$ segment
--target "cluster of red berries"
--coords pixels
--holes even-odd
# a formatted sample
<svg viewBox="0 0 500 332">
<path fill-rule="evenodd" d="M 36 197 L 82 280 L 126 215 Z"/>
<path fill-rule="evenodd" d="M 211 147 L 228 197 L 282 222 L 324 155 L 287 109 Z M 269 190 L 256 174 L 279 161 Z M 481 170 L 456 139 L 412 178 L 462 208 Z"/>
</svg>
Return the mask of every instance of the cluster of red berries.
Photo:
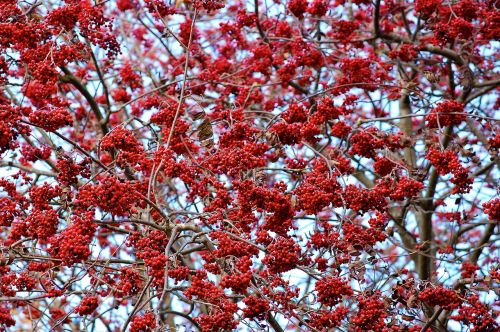
<svg viewBox="0 0 500 332">
<path fill-rule="evenodd" d="M 29 134 L 29 128 L 26 126 L 19 123 L 22 118 L 22 114 L 19 109 L 4 105 L 0 105 L 0 154 L 6 151 L 14 148 L 18 145 L 15 141 L 19 134 Z"/>
<path fill-rule="evenodd" d="M 122 268 L 120 272 L 119 278 L 119 282 L 117 283 L 115 287 L 117 291 L 118 296 L 123 297 L 136 294 L 140 291 L 143 283 L 143 277 L 135 270 L 131 268 Z"/>
<path fill-rule="evenodd" d="M 25 220 L 27 227 L 27 235 L 42 240 L 46 240 L 56 234 L 59 222 L 57 212 L 51 208 L 43 210 L 34 209 L 28 216 Z"/>
<path fill-rule="evenodd" d="M 299 208 L 304 210 L 307 214 L 314 214 L 319 212 L 324 208 L 330 205 L 335 200 L 335 196 L 339 193 L 340 186 L 335 178 L 329 174 L 329 170 L 325 162 L 321 160 L 321 161 L 314 163 L 312 169 L 298 187 L 294 190 L 294 194 L 298 197 Z"/>
<path fill-rule="evenodd" d="M 316 282 L 315 287 L 318 295 L 318 299 L 323 305 L 330 306 L 335 306 L 341 301 L 344 296 L 346 297 L 350 296 L 354 293 L 351 288 L 348 284 L 347 280 L 341 278 L 328 276 Z"/>
<path fill-rule="evenodd" d="M 1 306 L 0 307 L 0 324 L 4 326 L 9 327 L 13 326 L 17 323 L 16 322 L 12 317 L 10 313 L 10 309 L 7 307 L 3 305 Z"/>
<path fill-rule="evenodd" d="M 335 137 L 337 137 L 341 139 L 346 139 L 351 132 L 352 128 L 343 121 L 339 121 L 337 122 L 331 126 L 331 129 L 330 134 Z"/>
<path fill-rule="evenodd" d="M 385 326 L 386 326 L 385 319 L 388 315 L 386 307 L 379 294 L 376 294 L 368 296 L 362 296 L 358 297 L 358 312 L 350 318 L 350 322 L 352 325 L 353 331 L 358 332 L 362 332 L 371 330 L 376 331 L 383 331 Z"/>
<path fill-rule="evenodd" d="M 381 157 L 377 156 L 373 165 L 375 172 L 381 176 L 385 176 L 391 173 L 397 166 L 397 164 L 390 160 L 384 157 Z"/>
<path fill-rule="evenodd" d="M 344 234 L 343 240 L 348 244 L 355 248 L 373 247 L 377 242 L 385 241 L 387 235 L 382 228 L 382 230 L 378 228 L 374 227 L 366 228 L 360 225 L 350 222 L 344 222 L 342 225 L 343 236 Z"/>
<path fill-rule="evenodd" d="M 92 254 L 89 246 L 94 236 L 97 226 L 94 222 L 94 211 L 82 213 L 82 215 L 73 215 L 72 220 L 72 225 L 65 229 L 60 233 L 50 239 L 51 246 L 48 250 L 50 254 L 54 257 L 62 259 L 64 265 L 69 266 L 86 259 Z"/>
<path fill-rule="evenodd" d="M 266 222 L 263 226 L 263 230 L 271 230 L 282 236 L 286 236 L 286 234 L 290 229 L 294 212 L 289 196 L 284 193 L 286 186 L 284 183 L 280 182 L 275 183 L 274 188 L 268 188 L 264 186 L 258 186 L 253 180 L 245 180 L 234 184 L 238 191 L 238 203 L 243 212 L 251 213 L 252 209 L 258 209 L 269 212 Z"/>
<path fill-rule="evenodd" d="M 245 293 L 250 284 L 253 275 L 252 271 L 247 271 L 243 273 L 239 273 L 229 274 L 224 276 L 219 284 L 219 286 L 223 288 L 230 289 L 235 293 L 241 294 Z"/>
<path fill-rule="evenodd" d="M 71 125 L 73 121 L 72 117 L 68 110 L 64 108 L 54 108 L 56 109 L 38 110 L 33 112 L 29 115 L 29 119 L 31 123 L 44 129 L 48 131 L 55 131 L 63 127 Z"/>
<path fill-rule="evenodd" d="M 351 148 L 349 153 L 353 155 L 359 155 L 364 157 L 371 158 L 375 157 L 376 151 L 384 147 L 384 140 L 380 136 L 381 133 L 375 127 L 370 127 L 365 130 L 356 132 L 351 136 L 350 140 Z"/>
<path fill-rule="evenodd" d="M 403 200 L 406 198 L 411 198 L 417 196 L 423 188 L 423 184 L 416 180 L 403 176 L 398 179 L 392 178 L 383 178 L 378 181 L 375 190 L 379 192 L 385 196 L 390 198 L 394 200 Z"/>
<path fill-rule="evenodd" d="M 148 274 L 154 277 L 155 285 L 163 285 L 164 281 L 164 274 L 167 258 L 164 253 L 166 247 L 168 243 L 168 238 L 165 233 L 159 230 L 155 230 L 143 237 L 139 232 L 135 232 L 133 235 L 129 237 L 128 242 L 131 245 L 135 248 L 137 258 L 143 259 L 146 265 L 149 269 Z"/>
<path fill-rule="evenodd" d="M 60 184 L 64 186 L 68 186 L 73 185 L 78 183 L 78 176 L 82 176 L 84 178 L 90 178 L 90 164 L 88 159 L 85 159 L 78 163 L 68 156 L 60 156 L 57 161 L 57 166 L 58 170 L 57 179 Z"/>
<path fill-rule="evenodd" d="M 148 312 L 143 315 L 142 316 L 138 315 L 133 318 L 131 322 L 130 328 L 130 332 L 149 332 L 155 331 L 156 325 L 156 319 L 154 313 L 150 312 Z"/>
<path fill-rule="evenodd" d="M 483 209 L 485 213 L 489 216 L 490 220 L 495 221 L 500 221 L 500 198 L 496 198 L 484 203 L 483 204 Z"/>
<path fill-rule="evenodd" d="M 461 266 L 460 269 L 462 278 L 471 278 L 475 277 L 476 273 L 479 269 L 479 266 L 468 261 L 464 261 Z"/>
<path fill-rule="evenodd" d="M 28 274 L 29 273 L 25 271 L 20 274 L 13 283 L 13 284 L 16 288 L 18 292 L 29 291 L 33 290 L 39 282 L 34 278 Z"/>
<path fill-rule="evenodd" d="M 345 201 L 348 208 L 354 211 L 362 213 L 367 212 L 371 210 L 378 211 L 385 211 L 387 207 L 387 203 L 385 199 L 381 193 L 376 190 L 371 190 L 358 187 L 355 185 L 350 184 L 344 189 L 343 198 Z"/>
<path fill-rule="evenodd" d="M 426 159 L 430 161 L 431 165 L 435 167 L 437 171 L 440 175 L 445 175 L 451 173 L 454 175 L 450 181 L 456 186 L 452 189 L 452 193 L 466 193 L 471 190 L 474 179 L 469 176 L 468 169 L 462 165 L 456 153 L 451 150 L 441 151 L 430 147 L 426 155 Z"/>
<path fill-rule="evenodd" d="M 134 205 L 141 206 L 142 204 L 138 194 L 138 188 L 134 183 L 128 182 L 122 182 L 115 177 L 111 176 L 108 176 L 101 179 L 99 184 L 84 186 L 79 192 L 75 203 L 83 209 L 96 206 L 106 212 L 110 212 L 117 216 L 126 216 L 131 214 Z"/>
<path fill-rule="evenodd" d="M 462 322 L 468 326 L 472 325 L 470 331 L 473 332 L 494 331 L 498 331 L 500 329 L 500 325 L 499 323 L 492 314 L 491 308 L 490 308 L 479 300 L 479 296 L 476 294 L 472 294 L 466 298 L 465 303 L 458 309 L 458 313 L 450 317 L 453 319 Z"/>
<path fill-rule="evenodd" d="M 124 89 L 120 87 L 115 89 L 111 92 L 111 97 L 112 97 L 114 101 L 121 103 L 126 103 L 130 101 L 131 99 L 131 97 L 128 92 Z"/>
<path fill-rule="evenodd" d="M 233 238 L 224 232 L 214 232 L 210 236 L 217 240 L 217 249 L 213 254 L 218 257 L 223 257 L 232 256 L 237 257 L 250 256 L 257 255 L 259 251 L 256 247 L 249 244 L 245 242 L 237 240 Z"/>
<path fill-rule="evenodd" d="M 83 316 L 92 314 L 97 308 L 99 304 L 99 301 L 97 296 L 87 296 L 89 297 L 84 297 L 80 303 L 75 309 L 74 311 L 80 315 Z"/>
<path fill-rule="evenodd" d="M 349 309 L 343 306 L 339 306 L 332 310 L 320 310 L 316 312 L 312 312 L 310 315 L 310 325 L 316 329 L 321 331 L 322 330 L 328 330 L 333 329 L 340 326 L 341 322 L 346 318 L 349 311 Z"/>
<path fill-rule="evenodd" d="M 184 266 L 180 266 L 172 269 L 169 269 L 168 273 L 170 278 L 171 278 L 177 281 L 178 282 L 185 280 L 188 280 L 190 275 L 190 270 L 188 267 Z"/>
<path fill-rule="evenodd" d="M 418 299 L 423 302 L 431 306 L 439 306 L 447 310 L 452 310 L 458 308 L 462 303 L 462 301 L 456 292 L 450 289 L 445 288 L 440 286 L 433 288 L 428 288 L 418 294 Z"/>
<path fill-rule="evenodd" d="M 285 238 L 281 237 L 275 241 L 275 242 L 268 246 L 268 251 L 266 255 L 262 261 L 269 269 L 270 273 L 275 274 L 285 272 L 296 268 L 299 261 L 300 248 L 296 242 L 289 238 Z"/>
<path fill-rule="evenodd" d="M 440 103 L 432 110 L 426 118 L 428 127 L 433 128 L 443 127 L 453 125 L 457 125 L 465 120 L 464 105 L 460 103 L 453 100 L 448 100 Z"/>
<path fill-rule="evenodd" d="M 135 153 L 139 153 L 143 151 L 143 147 L 141 145 L 134 136 L 133 132 L 121 126 L 115 128 L 101 140 L 100 148 L 106 151 L 111 151 L 114 149 Z"/>
<path fill-rule="evenodd" d="M 269 301 L 265 299 L 253 295 L 246 297 L 243 301 L 246 307 L 243 310 L 243 314 L 245 318 L 253 319 L 255 318 L 259 320 L 264 320 L 267 314 L 270 307 L 269 305 Z"/>
<path fill-rule="evenodd" d="M 27 165 L 30 163 L 28 162 L 34 162 L 38 160 L 45 160 L 49 158 L 51 154 L 52 151 L 50 146 L 46 145 L 45 145 L 40 148 L 35 147 L 28 144 L 23 144 L 21 148 L 21 152 L 22 156 L 20 159 L 20 163 Z"/>
<path fill-rule="evenodd" d="M 183 292 L 189 298 L 196 297 L 213 305 L 210 314 L 206 315 L 202 315 L 196 319 L 204 330 L 210 331 L 229 330 L 233 329 L 237 326 L 237 322 L 234 319 L 233 315 L 237 312 L 238 308 L 237 304 L 228 299 L 223 290 L 218 287 L 209 281 L 208 282 L 206 273 L 198 272 L 198 274 L 192 277 L 192 281 L 190 287 Z"/>
</svg>

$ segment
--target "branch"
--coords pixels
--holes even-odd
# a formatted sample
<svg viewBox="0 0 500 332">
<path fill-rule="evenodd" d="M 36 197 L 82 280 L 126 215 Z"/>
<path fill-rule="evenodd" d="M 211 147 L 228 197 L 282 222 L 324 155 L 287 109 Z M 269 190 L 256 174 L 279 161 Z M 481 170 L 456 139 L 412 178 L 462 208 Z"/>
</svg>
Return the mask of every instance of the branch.
<svg viewBox="0 0 500 332">
<path fill-rule="evenodd" d="M 186 48 L 186 57 L 184 67 L 184 73 L 183 77 L 184 77 L 181 89 L 180 99 L 178 105 L 176 112 L 173 119 L 169 134 L 166 144 L 166 150 L 169 146 L 175 129 L 176 122 L 178 118 L 183 101 L 184 97 L 187 79 L 187 74 L 189 62 L 190 54 L 190 48 L 192 41 L 194 28 L 196 17 L 197 12 L 195 10 L 193 17 L 192 23 L 191 23 L 189 39 L 188 44 Z"/>
<path fill-rule="evenodd" d="M 452 60 L 456 62 L 457 65 L 462 66 L 466 63 L 454 50 L 448 48 L 444 48 L 431 45 L 421 45 L 420 49 L 434 54 L 441 55 Z M 410 44 L 414 44 L 414 42 L 408 38 L 404 37 L 391 33 L 389 34 L 381 34 L 380 36 L 381 38 L 397 42 Z"/>
<path fill-rule="evenodd" d="M 276 320 L 271 314 L 269 311 L 266 319 L 270 324 L 276 332 L 284 332 L 284 331 Z"/>
<path fill-rule="evenodd" d="M 111 105 L 110 101 L 108 88 L 99 66 L 98 61 L 93 52 L 88 41 L 87 42 L 89 46 L 89 51 L 97 72 L 100 81 L 103 87 L 103 90 L 105 95 L 106 101 L 108 108 L 108 112 L 112 111 L 111 110 Z"/>
<path fill-rule="evenodd" d="M 500 86 L 500 82 L 497 82 L 497 83 L 490 85 L 489 85 L 483 89 L 480 90 L 467 97 L 464 102 L 466 104 L 479 97 L 495 89 L 499 86 Z"/>
<path fill-rule="evenodd" d="M 108 129 L 104 121 L 103 117 L 101 113 L 98 105 L 95 100 L 85 86 L 64 66 L 61 66 L 61 70 L 66 74 L 59 79 L 63 82 L 71 84 L 82 94 L 89 104 L 95 116 L 98 121 L 100 127 L 103 134 L 104 135 L 108 133 Z"/>
<path fill-rule="evenodd" d="M 14 167 L 26 172 L 31 173 L 47 176 L 52 177 L 56 177 L 56 174 L 55 174 L 51 172 L 40 170 L 30 167 L 26 166 L 10 161 L 0 161 L 0 167 Z"/>
<path fill-rule="evenodd" d="M 436 321 L 441 313 L 444 309 L 442 308 L 440 308 L 436 311 L 435 311 L 433 315 L 422 328 L 420 331 L 421 332 L 426 332 L 429 327 Z"/>
<path fill-rule="evenodd" d="M 475 265 L 477 265 L 478 260 L 485 246 L 484 245 L 488 243 L 490 238 L 494 233 L 495 228 L 498 224 L 494 222 L 492 222 L 488 224 L 484 233 L 475 249 L 473 251 L 471 255 L 470 261 Z"/>
<path fill-rule="evenodd" d="M 379 37 L 380 35 L 380 25 L 379 21 L 380 17 L 380 0 L 376 0 L 374 11 L 374 19 L 373 17 L 374 25 L 374 37 Z"/>
<path fill-rule="evenodd" d="M 259 34 L 266 44 L 269 42 L 267 37 L 264 33 L 264 32 L 260 23 L 259 10 L 259 3 L 258 5 L 259 0 L 254 0 L 254 5 L 256 20 L 256 25 L 259 32 Z"/>
<path fill-rule="evenodd" d="M 481 87 L 489 87 L 493 86 L 495 87 L 500 86 L 500 78 L 498 79 L 490 80 L 488 81 L 478 82 L 474 84 L 474 87 L 478 88 Z"/>
<path fill-rule="evenodd" d="M 152 276 L 148 281 L 147 283 L 142 290 L 139 296 L 137 303 L 133 308 L 132 311 L 128 317 L 122 329 L 122 331 L 126 331 L 127 328 L 132 318 L 136 312 L 141 302 L 144 295 L 151 284 L 154 278 Z"/>
<path fill-rule="evenodd" d="M 422 253 L 417 264 L 417 272 L 422 280 L 428 280 L 432 275 L 433 266 L 432 266 L 434 257 L 431 255 L 432 251 L 433 237 L 432 216 L 435 209 L 434 202 L 434 198 L 436 187 L 438 183 L 439 175 L 436 169 L 433 169 L 429 178 L 428 188 L 423 202 L 422 203 L 422 208 L 424 212 L 421 215 L 419 222 L 420 236 L 422 248 Z M 444 137 L 441 144 L 444 148 L 449 144 L 450 138 L 453 131 L 453 126 L 447 126 L 444 132 Z"/>
</svg>

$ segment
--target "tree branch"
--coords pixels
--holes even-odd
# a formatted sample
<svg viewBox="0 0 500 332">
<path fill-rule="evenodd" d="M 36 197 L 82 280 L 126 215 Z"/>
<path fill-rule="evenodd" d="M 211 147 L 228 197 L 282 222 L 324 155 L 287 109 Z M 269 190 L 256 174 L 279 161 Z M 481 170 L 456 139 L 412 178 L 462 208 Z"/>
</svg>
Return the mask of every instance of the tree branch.
<svg viewBox="0 0 500 332">
<path fill-rule="evenodd" d="M 97 120 L 103 135 L 108 134 L 108 129 L 97 103 L 85 86 L 64 66 L 60 66 L 65 75 L 61 76 L 60 80 L 65 83 L 70 83 L 82 94 L 89 104 Z"/>
</svg>

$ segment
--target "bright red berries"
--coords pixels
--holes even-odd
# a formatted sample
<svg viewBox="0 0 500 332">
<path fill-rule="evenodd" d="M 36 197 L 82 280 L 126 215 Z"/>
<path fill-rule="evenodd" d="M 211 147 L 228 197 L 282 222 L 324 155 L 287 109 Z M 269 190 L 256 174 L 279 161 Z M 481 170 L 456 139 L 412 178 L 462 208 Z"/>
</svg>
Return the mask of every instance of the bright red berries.
<svg viewBox="0 0 500 332">
<path fill-rule="evenodd" d="M 340 303 L 343 297 L 347 297 L 352 296 L 353 292 L 351 288 L 347 283 L 345 279 L 334 277 L 326 277 L 316 282 L 315 289 L 318 293 L 318 299 L 323 305 L 330 306 L 334 306 L 339 303 Z"/>
<path fill-rule="evenodd" d="M 439 103 L 434 109 L 433 108 L 426 118 L 428 127 L 433 128 L 443 127 L 451 125 L 457 125 L 465 120 L 464 105 L 453 100 L 450 100 Z"/>
<path fill-rule="evenodd" d="M 82 316 L 84 316 L 92 314 L 97 308 L 99 304 L 99 301 L 97 296 L 88 296 L 90 297 L 85 297 L 75 309 L 75 312 Z"/>
<path fill-rule="evenodd" d="M 155 331 L 156 325 L 156 319 L 154 313 L 150 312 L 148 312 L 141 316 L 139 315 L 134 317 L 131 322 L 130 329 L 131 332 L 150 332 Z"/>
<path fill-rule="evenodd" d="M 382 332 L 386 324 L 384 320 L 388 315 L 385 304 L 376 293 L 376 294 L 368 296 L 362 296 L 358 297 L 358 304 L 359 302 L 358 312 L 352 316 L 351 315 L 350 322 L 353 327 L 353 331 L 359 332 L 371 330 L 376 331 Z"/>
<path fill-rule="evenodd" d="M 23 124 L 19 123 L 22 114 L 20 110 L 9 106 L 4 105 L 0 105 L 0 153 L 3 153 L 8 150 L 14 148 L 18 145 L 15 140 L 21 134 L 29 134 L 29 128 Z"/>
<path fill-rule="evenodd" d="M 307 9 L 308 5 L 307 1 L 297 0 L 292 0 L 288 1 L 287 6 L 291 13 L 298 18 L 302 18 Z"/>
<path fill-rule="evenodd" d="M 0 324 L 1 324 L 8 327 L 13 326 L 17 323 L 16 322 L 12 317 L 8 308 L 8 307 L 2 305 L 1 307 L 0 305 Z"/>
<path fill-rule="evenodd" d="M 26 219 L 27 227 L 28 229 L 27 234 L 41 240 L 46 240 L 56 234 L 57 229 L 59 224 L 58 215 L 56 211 L 50 208 L 46 210 L 33 210 L 30 215 Z"/>
<path fill-rule="evenodd" d="M 424 302 L 428 305 L 433 306 L 439 306 L 447 310 L 452 310 L 457 308 L 463 303 L 455 291 L 439 286 L 435 288 L 428 288 L 418 294 L 418 299 Z"/>
<path fill-rule="evenodd" d="M 290 270 L 296 268 L 299 261 L 300 248 L 292 239 L 282 238 L 278 238 L 275 242 L 268 246 L 268 254 L 264 257 L 263 262 L 269 269 L 270 273 L 275 274 L 285 272 Z"/>
<path fill-rule="evenodd" d="M 142 152 L 143 148 L 134 136 L 133 132 L 121 126 L 115 128 L 107 135 L 101 140 L 101 149 L 108 151 L 115 149 L 121 150 L 126 152 L 137 153 Z"/>
<path fill-rule="evenodd" d="M 243 314 L 245 318 L 264 320 L 268 312 L 269 308 L 269 303 L 267 300 L 251 295 L 243 300 L 243 303 L 247 306 L 243 310 Z"/>
<path fill-rule="evenodd" d="M 483 204 L 483 208 L 484 212 L 488 215 L 491 221 L 500 221 L 500 198 L 496 198 L 484 203 Z"/>
<path fill-rule="evenodd" d="M 61 128 L 72 124 L 73 122 L 71 115 L 68 110 L 61 108 L 56 109 L 35 111 L 29 115 L 29 120 L 34 124 L 48 131 L 55 131 Z"/>
<path fill-rule="evenodd" d="M 440 175 L 445 175 L 451 173 L 454 175 L 450 181 L 455 185 L 452 191 L 454 193 L 466 193 L 470 191 L 474 179 L 469 176 L 468 169 L 463 166 L 458 157 L 453 151 L 447 150 L 442 152 L 431 147 L 427 153 L 426 157 L 436 169 Z"/>
<path fill-rule="evenodd" d="M 453 315 L 451 318 L 458 321 L 468 325 L 472 325 L 471 332 L 491 331 L 495 331 L 499 329 L 500 325 L 491 312 L 491 308 L 486 305 L 479 300 L 479 296 L 476 294 L 472 294 L 466 298 L 466 303 L 458 308 L 458 314 Z"/>
<path fill-rule="evenodd" d="M 73 224 L 64 230 L 56 236 L 52 237 L 50 241 L 51 246 L 48 251 L 54 257 L 61 259 L 63 263 L 68 266 L 84 260 L 88 259 L 91 254 L 90 245 L 97 227 L 93 220 L 94 211 L 90 211 L 79 216 L 73 216 Z"/>
<path fill-rule="evenodd" d="M 83 188 L 80 191 L 77 197 L 77 204 L 87 208 L 97 206 L 104 211 L 113 213 L 114 215 L 121 216 L 125 216 L 130 214 L 134 205 L 143 205 L 138 193 L 138 189 L 135 184 L 128 182 L 122 182 L 113 177 L 105 177 L 97 185 L 90 185 Z"/>
</svg>

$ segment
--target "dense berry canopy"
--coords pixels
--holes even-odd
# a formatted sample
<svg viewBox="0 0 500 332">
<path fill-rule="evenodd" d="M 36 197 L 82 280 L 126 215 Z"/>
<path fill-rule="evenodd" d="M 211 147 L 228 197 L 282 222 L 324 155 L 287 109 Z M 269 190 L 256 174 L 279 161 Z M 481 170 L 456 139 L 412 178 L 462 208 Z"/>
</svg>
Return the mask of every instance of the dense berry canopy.
<svg viewBox="0 0 500 332">
<path fill-rule="evenodd" d="M 182 0 L 27 0 L 0 0 L 0 330 L 73 331 L 441 331 L 498 332 L 500 265 L 499 128 L 500 84 L 500 11 L 498 1 L 487 0 Z"/>
</svg>

